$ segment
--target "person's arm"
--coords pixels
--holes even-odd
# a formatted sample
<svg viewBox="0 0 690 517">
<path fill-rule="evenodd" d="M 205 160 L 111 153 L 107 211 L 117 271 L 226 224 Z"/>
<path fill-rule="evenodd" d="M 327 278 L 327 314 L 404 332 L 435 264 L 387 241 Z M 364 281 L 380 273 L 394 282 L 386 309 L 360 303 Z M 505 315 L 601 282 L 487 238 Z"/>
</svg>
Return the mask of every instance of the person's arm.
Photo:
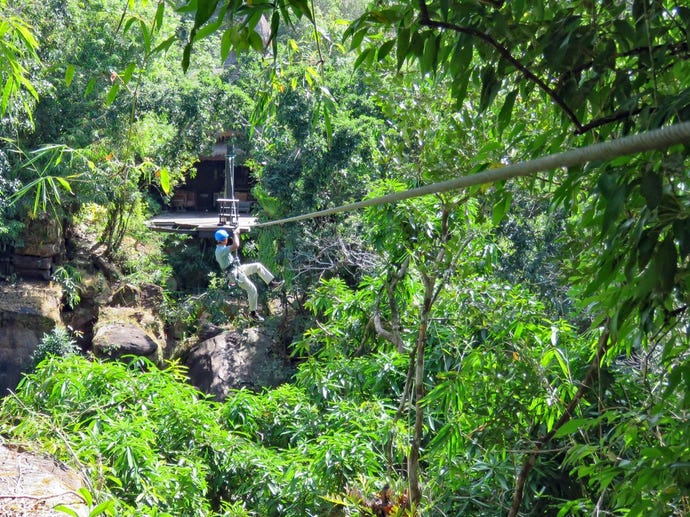
<svg viewBox="0 0 690 517">
<path fill-rule="evenodd" d="M 240 233 L 239 228 L 235 228 L 234 230 L 233 228 L 233 234 L 232 243 L 230 246 L 230 251 L 233 252 L 239 249 L 241 244 L 240 239 Z"/>
</svg>

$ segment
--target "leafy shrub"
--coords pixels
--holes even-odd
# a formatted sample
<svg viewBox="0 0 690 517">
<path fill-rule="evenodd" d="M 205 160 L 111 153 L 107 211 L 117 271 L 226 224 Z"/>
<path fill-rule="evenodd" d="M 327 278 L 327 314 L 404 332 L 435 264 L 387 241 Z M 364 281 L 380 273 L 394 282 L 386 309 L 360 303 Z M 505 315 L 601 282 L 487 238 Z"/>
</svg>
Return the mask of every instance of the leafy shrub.
<svg viewBox="0 0 690 517">
<path fill-rule="evenodd" d="M 52 276 L 52 279 L 63 287 L 64 296 L 68 307 L 72 309 L 78 305 L 81 299 L 81 283 L 82 279 L 81 275 L 77 269 L 69 265 L 57 267 Z"/>
<path fill-rule="evenodd" d="M 175 363 L 163 372 L 142 358 L 128 364 L 92 362 L 73 354 L 63 358 L 49 357 L 21 381 L 15 396 L 4 398 L 0 407 L 0 431 L 4 436 L 34 442 L 66 462 L 77 461 L 101 493 L 94 494 L 94 500 L 116 501 L 115 515 L 145 515 L 224 516 L 269 515 L 293 516 L 322 515 L 331 511 L 334 503 L 324 496 L 341 491 L 364 475 L 384 479 L 387 463 L 378 444 L 391 434 L 390 411 L 379 403 L 355 404 L 345 403 L 320 410 L 303 389 L 288 385 L 258 394 L 240 390 L 223 405 L 209 399 L 187 383 L 184 368 Z"/>
<path fill-rule="evenodd" d="M 80 354 L 81 350 L 71 336 L 69 332 L 65 327 L 57 326 L 49 334 L 45 334 L 37 346 L 32 356 L 32 369 L 35 369 L 38 364 L 47 358 L 51 356 L 63 357 L 74 354 Z"/>
</svg>

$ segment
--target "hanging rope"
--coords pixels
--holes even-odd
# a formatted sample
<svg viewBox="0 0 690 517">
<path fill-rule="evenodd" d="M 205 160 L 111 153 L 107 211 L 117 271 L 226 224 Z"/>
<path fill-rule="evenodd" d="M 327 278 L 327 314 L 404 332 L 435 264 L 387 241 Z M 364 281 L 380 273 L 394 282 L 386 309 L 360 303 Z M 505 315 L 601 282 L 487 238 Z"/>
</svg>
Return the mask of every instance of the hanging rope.
<svg viewBox="0 0 690 517">
<path fill-rule="evenodd" d="M 471 186 L 500 181 L 564 167 L 571 167 L 589 162 L 608 160 L 626 155 L 665 148 L 675 144 L 685 143 L 690 145 L 690 122 L 685 122 L 639 134 L 564 152 L 481 172 L 470 176 L 464 176 L 441 182 L 365 200 L 351 204 L 272 221 L 257 223 L 252 227 L 267 227 L 321 217 L 387 203 L 395 203 L 406 199 L 461 189 Z"/>
</svg>

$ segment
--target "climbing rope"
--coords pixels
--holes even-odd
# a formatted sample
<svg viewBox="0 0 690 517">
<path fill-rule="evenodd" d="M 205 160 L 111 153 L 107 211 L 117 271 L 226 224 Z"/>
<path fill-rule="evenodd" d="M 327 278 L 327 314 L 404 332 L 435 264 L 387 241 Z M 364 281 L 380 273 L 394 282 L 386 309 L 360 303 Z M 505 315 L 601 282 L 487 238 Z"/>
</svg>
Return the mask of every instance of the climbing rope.
<svg viewBox="0 0 690 517">
<path fill-rule="evenodd" d="M 471 186 L 500 181 L 564 167 L 571 167 L 589 162 L 608 160 L 622 156 L 665 148 L 675 144 L 686 143 L 690 145 L 690 122 L 686 122 L 643 133 L 568 151 L 485 171 L 469 176 L 464 176 L 411 189 L 332 208 L 277 220 L 257 223 L 252 227 L 265 227 L 306 220 L 388 203 L 394 203 L 411 198 L 457 190 Z"/>
</svg>

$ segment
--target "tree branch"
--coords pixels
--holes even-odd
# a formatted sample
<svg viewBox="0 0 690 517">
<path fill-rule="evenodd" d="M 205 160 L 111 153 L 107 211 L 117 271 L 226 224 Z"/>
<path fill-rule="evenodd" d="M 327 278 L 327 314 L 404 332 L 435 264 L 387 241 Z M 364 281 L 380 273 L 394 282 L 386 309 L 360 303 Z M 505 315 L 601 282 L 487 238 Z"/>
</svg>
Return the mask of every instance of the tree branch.
<svg viewBox="0 0 690 517">
<path fill-rule="evenodd" d="M 419 0 L 420 12 L 420 25 L 432 28 L 436 28 L 450 30 L 459 33 L 470 35 L 483 41 L 492 47 L 498 52 L 500 56 L 511 64 L 528 80 L 534 83 L 549 96 L 552 100 L 566 115 L 574 125 L 577 131 L 581 130 L 582 125 L 577 116 L 573 111 L 557 93 L 554 89 L 549 86 L 540 78 L 525 66 L 516 58 L 510 52 L 510 51 L 490 36 L 472 27 L 466 27 L 448 22 L 431 20 L 425 0 Z"/>
<path fill-rule="evenodd" d="M 411 257 L 407 256 L 397 271 L 390 274 L 391 279 L 386 288 L 388 296 L 388 303 L 391 313 L 391 329 L 389 330 L 384 327 L 381 318 L 381 314 L 378 306 L 381 294 L 380 291 L 377 297 L 377 302 L 374 308 L 373 321 L 376 333 L 396 346 L 397 351 L 404 354 L 405 348 L 404 343 L 400 334 L 400 315 L 395 297 L 395 288 L 398 282 L 405 276 L 409 266 Z"/>
<path fill-rule="evenodd" d="M 537 440 L 532 450 L 525 459 L 517 480 L 512 503 L 508 517 L 517 517 L 524 495 L 524 488 L 529 473 L 536 463 L 538 455 L 542 452 L 543 448 L 554 436 L 559 429 L 571 419 L 582 398 L 591 387 L 591 383 L 600 365 L 602 359 L 610 346 L 610 330 L 608 324 L 599 340 L 597 352 L 591 363 L 578 391 L 565 410 L 561 417 L 551 430 L 542 437 Z"/>
</svg>

